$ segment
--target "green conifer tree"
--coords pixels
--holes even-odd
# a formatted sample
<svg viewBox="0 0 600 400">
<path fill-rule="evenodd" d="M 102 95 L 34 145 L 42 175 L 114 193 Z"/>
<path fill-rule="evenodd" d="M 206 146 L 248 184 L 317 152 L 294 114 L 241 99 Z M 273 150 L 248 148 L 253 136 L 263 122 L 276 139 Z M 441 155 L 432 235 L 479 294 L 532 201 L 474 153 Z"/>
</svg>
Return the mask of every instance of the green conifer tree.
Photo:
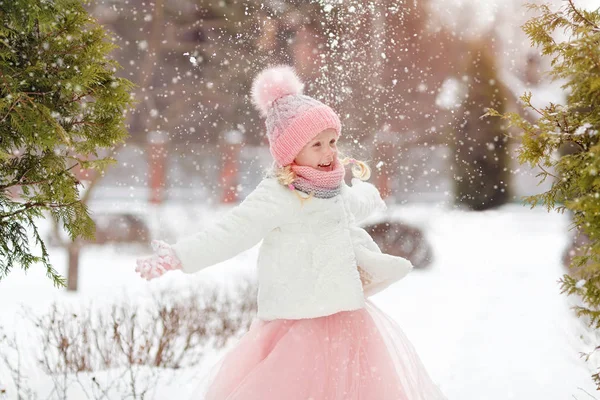
<svg viewBox="0 0 600 400">
<path fill-rule="evenodd" d="M 581 254 L 573 258 L 570 267 L 578 274 L 565 274 L 560 281 L 562 293 L 581 295 L 582 306 L 576 308 L 577 314 L 588 322 L 593 329 L 600 330 L 600 146 L 598 142 L 600 130 L 600 8 L 593 12 L 576 8 L 572 1 L 568 0 L 558 10 L 553 10 L 547 5 L 527 5 L 538 13 L 522 27 L 534 46 L 541 48 L 543 55 L 552 57 L 550 76 L 564 82 L 562 87 L 568 96 L 565 105 L 551 103 L 543 108 L 537 108 L 531 103 L 532 93 L 525 93 L 521 98 L 526 108 L 533 110 L 540 117 L 533 123 L 514 113 L 501 114 L 494 110 L 489 110 L 488 115 L 500 116 L 522 132 L 519 153 L 519 162 L 541 167 L 540 175 L 542 181 L 550 176 L 554 180 L 549 191 L 524 198 L 533 207 L 541 202 L 549 211 L 554 209 L 560 212 L 570 211 L 573 219 L 572 225 L 589 237 L 590 241 L 583 248 Z M 559 151 L 566 146 L 575 146 L 578 150 L 574 152 Z M 600 373 L 592 375 L 596 385 L 600 387 Z M 559 40 L 557 33 L 566 34 L 567 39 Z M 550 167 L 554 169 L 554 174 L 549 171 Z"/>
<path fill-rule="evenodd" d="M 451 145 L 454 151 L 453 175 L 454 179 L 455 203 L 464 205 L 473 210 L 480 211 L 500 206 L 508 202 L 510 174 L 507 167 L 509 159 L 507 148 L 508 141 L 502 130 L 502 121 L 498 119 L 480 119 L 486 108 L 492 107 L 504 113 L 506 98 L 506 89 L 498 77 L 495 58 L 486 41 L 469 42 L 466 72 L 470 79 L 468 86 L 468 96 L 461 109 L 463 117 L 459 119 Z"/>
<path fill-rule="evenodd" d="M 0 147 L 0 280 L 15 267 L 27 268 L 41 262 L 56 286 L 64 286 L 64 280 L 50 264 L 46 247 L 35 223 L 47 213 L 64 227 L 72 240 L 78 237 L 93 239 L 95 227 L 84 204 L 79 200 L 81 184 L 74 174 L 75 168 L 103 170 L 115 160 L 106 156 L 110 149 L 122 143 L 127 136 L 125 125 L 125 114 L 131 105 L 131 82 L 114 76 L 119 65 L 106 57 L 115 46 L 103 28 L 84 9 L 84 0 L 0 0 Z"/>
</svg>

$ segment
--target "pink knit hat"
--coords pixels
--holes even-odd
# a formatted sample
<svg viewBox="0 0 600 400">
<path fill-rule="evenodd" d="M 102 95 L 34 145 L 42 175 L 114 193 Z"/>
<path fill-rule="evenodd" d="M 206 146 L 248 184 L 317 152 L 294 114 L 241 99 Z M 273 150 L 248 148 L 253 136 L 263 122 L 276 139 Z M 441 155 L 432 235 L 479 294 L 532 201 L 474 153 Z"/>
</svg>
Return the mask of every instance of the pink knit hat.
<svg viewBox="0 0 600 400">
<path fill-rule="evenodd" d="M 281 65 L 268 68 L 259 73 L 252 84 L 252 101 L 263 117 L 266 117 L 267 136 L 270 144 L 270 151 L 279 166 L 285 166 L 291 164 L 303 147 L 323 130 L 328 129 L 335 129 L 339 138 L 341 131 L 341 125 L 338 115 L 328 106 L 313 98 L 302 94 L 304 86 L 291 66 Z"/>
</svg>

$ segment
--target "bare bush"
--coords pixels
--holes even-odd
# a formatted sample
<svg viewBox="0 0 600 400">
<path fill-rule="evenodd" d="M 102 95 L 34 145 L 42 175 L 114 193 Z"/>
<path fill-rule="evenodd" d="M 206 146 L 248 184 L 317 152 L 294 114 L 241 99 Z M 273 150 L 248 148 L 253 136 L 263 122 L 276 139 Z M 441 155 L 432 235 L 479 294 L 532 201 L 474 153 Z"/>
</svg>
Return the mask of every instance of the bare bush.
<svg viewBox="0 0 600 400">
<path fill-rule="evenodd" d="M 65 399 L 70 386 L 78 384 L 87 397 L 97 399 L 109 398 L 109 392 L 115 391 L 115 384 L 121 385 L 118 390 L 128 398 L 143 399 L 158 383 L 157 371 L 162 368 L 176 369 L 198 365 L 207 349 L 223 348 L 231 338 L 248 330 L 256 312 L 256 285 L 251 282 L 244 282 L 231 292 L 223 292 L 221 288 L 193 287 L 163 290 L 139 301 L 124 300 L 114 303 L 95 307 L 90 304 L 78 308 L 54 302 L 47 313 L 35 316 L 30 313 L 28 318 L 34 325 L 39 347 L 37 363 L 44 373 L 51 378 L 54 387 L 50 397 Z M 24 380 L 18 373 L 13 379 L 18 385 Z M 15 351 L 20 351 L 15 343 Z"/>
<path fill-rule="evenodd" d="M 4 365 L 14 384 L 15 389 L 16 399 L 20 400 L 25 399 L 36 399 L 37 397 L 28 385 L 30 378 L 26 373 L 23 357 L 27 355 L 20 351 L 16 332 L 9 336 L 1 325 L 0 327 L 0 360 Z M 3 384 L 4 378 L 0 383 L 0 399 L 4 399 L 6 395 L 8 395 L 6 387 Z"/>
</svg>

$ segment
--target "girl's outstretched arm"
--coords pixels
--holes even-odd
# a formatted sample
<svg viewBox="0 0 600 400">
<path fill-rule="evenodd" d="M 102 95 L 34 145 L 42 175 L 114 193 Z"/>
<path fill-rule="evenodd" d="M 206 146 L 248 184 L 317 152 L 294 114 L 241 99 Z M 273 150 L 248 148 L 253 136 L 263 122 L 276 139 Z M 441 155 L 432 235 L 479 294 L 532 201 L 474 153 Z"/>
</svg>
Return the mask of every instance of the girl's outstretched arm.
<svg viewBox="0 0 600 400">
<path fill-rule="evenodd" d="M 240 204 L 228 212 L 217 222 L 211 226 L 189 237 L 182 239 L 172 246 L 173 250 L 180 261 L 184 272 L 192 273 L 226 260 L 254 246 L 272 230 L 279 226 L 289 214 L 288 199 L 282 195 L 283 189 L 275 179 L 264 179 Z"/>
<path fill-rule="evenodd" d="M 354 216 L 357 223 L 365 219 L 375 211 L 379 210 L 384 211 L 387 207 L 376 187 L 370 183 L 362 181 L 357 178 L 352 178 L 352 186 L 346 186 L 344 195 L 349 204 L 350 210 Z"/>
</svg>

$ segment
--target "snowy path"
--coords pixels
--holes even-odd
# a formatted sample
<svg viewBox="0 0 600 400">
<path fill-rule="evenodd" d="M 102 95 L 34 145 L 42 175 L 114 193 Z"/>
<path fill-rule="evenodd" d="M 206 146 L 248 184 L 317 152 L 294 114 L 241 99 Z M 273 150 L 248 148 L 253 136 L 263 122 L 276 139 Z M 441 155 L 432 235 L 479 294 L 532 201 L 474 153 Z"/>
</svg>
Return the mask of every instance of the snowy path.
<svg viewBox="0 0 600 400">
<path fill-rule="evenodd" d="M 424 227 L 435 250 L 435 261 L 427 270 L 417 271 L 374 299 L 383 308 L 403 326 L 436 380 L 450 399 L 552 399 L 591 398 L 579 388 L 593 394 L 588 368 L 576 355 L 581 349 L 573 332 L 576 326 L 564 296 L 560 295 L 556 280 L 564 273 L 559 260 L 567 240 L 559 233 L 566 231 L 567 217 L 518 206 L 508 206 L 501 210 L 477 214 L 431 210 L 413 214 L 407 209 L 397 214 Z"/>
</svg>

